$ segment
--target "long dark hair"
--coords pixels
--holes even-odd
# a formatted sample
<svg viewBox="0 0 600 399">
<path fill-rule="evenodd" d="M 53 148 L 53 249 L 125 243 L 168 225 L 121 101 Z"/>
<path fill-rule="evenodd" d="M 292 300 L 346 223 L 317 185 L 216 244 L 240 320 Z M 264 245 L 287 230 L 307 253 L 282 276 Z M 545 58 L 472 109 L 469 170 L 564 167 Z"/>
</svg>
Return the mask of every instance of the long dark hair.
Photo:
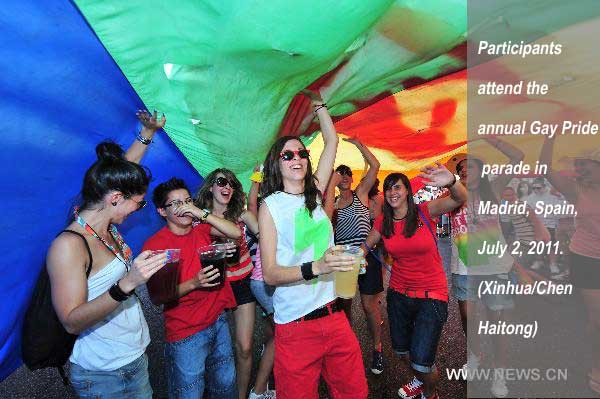
<svg viewBox="0 0 600 399">
<path fill-rule="evenodd" d="M 498 203 L 498 200 L 493 190 L 490 182 L 487 175 L 484 177 L 480 177 L 479 181 L 479 185 L 477 189 L 479 193 L 480 201 L 490 201 L 493 203 Z M 484 165 L 483 161 L 477 158 L 473 157 L 469 157 L 467 162 L 473 162 L 477 164 L 480 171 L 482 170 Z"/>
<path fill-rule="evenodd" d="M 519 199 L 523 199 L 525 197 L 530 195 L 532 191 L 531 186 L 527 181 L 522 180 L 522 181 L 519 182 L 517 188 L 517 196 Z M 521 187 L 524 186 L 527 188 L 527 191 L 522 197 L 521 192 Z"/>
<path fill-rule="evenodd" d="M 278 139 L 271 147 L 264 161 L 263 178 L 260 188 L 260 194 L 263 199 L 272 194 L 279 191 L 284 191 L 283 180 L 279 164 L 280 155 L 286 143 L 291 140 L 298 140 L 305 149 L 304 144 L 300 141 L 298 137 L 292 136 L 283 136 Z M 307 171 L 304 180 L 304 189 L 305 205 L 308 210 L 311 217 L 313 212 L 317 206 L 317 198 L 321 199 L 321 193 L 314 182 L 318 179 L 313 175 L 310 159 L 308 159 L 307 166 Z"/>
<path fill-rule="evenodd" d="M 101 143 L 96 147 L 97 161 L 86 171 L 81 192 L 82 203 L 80 207 L 81 210 L 89 209 L 102 201 L 105 195 L 113 191 L 118 191 L 122 193 L 125 198 L 146 193 L 151 178 L 150 171 L 136 163 L 128 161 L 124 156 L 122 148 L 116 143 L 107 141 Z"/>
<path fill-rule="evenodd" d="M 402 173 L 392 173 L 384 179 L 383 188 L 384 194 L 388 191 L 400 180 L 405 187 L 407 192 L 407 211 L 404 228 L 402 234 L 407 238 L 412 237 L 416 232 L 418 225 L 418 211 L 417 206 L 414 201 L 412 189 L 408 177 Z M 386 199 L 383 206 L 383 220 L 382 233 L 384 237 L 389 238 L 395 233 L 394 228 L 394 217 L 393 210 Z"/>
<path fill-rule="evenodd" d="M 212 211 L 213 207 L 213 195 L 210 189 L 216 181 L 218 175 L 222 173 L 229 182 L 233 190 L 233 194 L 224 214 L 224 218 L 235 223 L 236 223 L 243 212 L 245 207 L 246 197 L 240 182 L 231 170 L 223 168 L 218 168 L 207 175 L 202 186 L 198 191 L 194 198 L 194 204 L 201 209 L 208 209 Z"/>
</svg>

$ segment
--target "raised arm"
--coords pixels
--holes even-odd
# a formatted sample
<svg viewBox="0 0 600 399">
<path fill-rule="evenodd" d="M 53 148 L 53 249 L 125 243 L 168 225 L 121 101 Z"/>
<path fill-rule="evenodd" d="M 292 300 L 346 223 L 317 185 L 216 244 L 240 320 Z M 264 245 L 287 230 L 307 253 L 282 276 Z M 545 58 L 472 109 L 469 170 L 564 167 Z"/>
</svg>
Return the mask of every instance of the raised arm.
<svg viewBox="0 0 600 399">
<path fill-rule="evenodd" d="M 95 325 L 116 309 L 120 303 L 111 297 L 108 291 L 88 302 L 87 280 L 85 270 L 88 259 L 88 254 L 80 238 L 61 235 L 52 243 L 47 255 L 46 262 L 52 289 L 52 301 L 58 317 L 67 332 L 74 334 L 78 334 Z M 166 264 L 167 258 L 166 253 L 151 257 L 151 251 L 143 251 L 134 261 L 130 270 L 118 283 L 121 290 L 126 293 L 130 293 L 138 286 L 145 283 L 150 277 Z"/>
<path fill-rule="evenodd" d="M 484 139 L 492 146 L 501 152 L 509 158 L 509 162 L 514 165 L 518 163 L 524 159 L 524 152 L 512 145 L 493 136 L 485 136 Z M 511 175 L 503 174 L 498 176 L 495 180 L 491 182 L 492 189 L 497 198 L 500 198 L 502 191 L 510 182 L 515 176 Z"/>
<path fill-rule="evenodd" d="M 260 245 L 263 276 L 266 283 L 274 286 L 300 281 L 304 281 L 301 270 L 301 265 L 289 267 L 280 266 L 276 263 L 277 233 L 274 221 L 268 207 L 263 205 L 259 208 Z M 312 262 L 312 273 L 316 276 L 330 273 L 334 271 L 351 271 L 353 262 L 352 257 L 342 256 L 333 254 L 332 248 L 329 248 L 321 258 Z"/>
<path fill-rule="evenodd" d="M 260 183 L 252 179 L 252 184 L 250 190 L 248 194 L 248 211 L 252 213 L 257 219 L 258 216 L 258 198 L 260 187 Z M 254 169 L 254 175 L 260 172 L 260 165 L 257 165 Z"/>
<path fill-rule="evenodd" d="M 156 110 L 152 116 L 146 111 L 139 110 L 135 113 L 142 126 L 142 128 L 135 140 L 125 153 L 125 158 L 130 161 L 136 163 L 140 162 L 154 136 L 156 131 L 164 127 L 166 122 L 166 118 L 164 113 L 160 119 L 158 119 Z"/>
<path fill-rule="evenodd" d="M 342 178 L 341 174 L 335 171 L 330 177 L 329 181 L 325 195 L 325 204 L 324 209 L 326 213 L 330 220 L 333 220 L 333 216 L 335 211 L 335 188 L 340 182 Z"/>
<path fill-rule="evenodd" d="M 356 188 L 355 192 L 363 204 L 368 204 L 368 194 L 376 179 L 380 166 L 379 162 L 369 149 L 369 148 L 356 139 L 345 138 L 344 140 L 355 145 L 358 149 L 369 166 L 367 173 L 362 179 Z"/>
<path fill-rule="evenodd" d="M 575 181 L 569 177 L 563 176 L 553 169 L 552 165 L 553 163 L 553 151 L 555 138 L 550 139 L 546 136 L 540 155 L 540 164 L 545 164 L 548 168 L 548 172 L 547 177 L 551 184 L 569 201 L 576 204 L 577 198 L 577 185 Z"/>
<path fill-rule="evenodd" d="M 319 94 L 304 89 L 303 93 L 309 97 L 315 109 L 316 114 L 319 120 L 321 130 L 324 142 L 324 148 L 318 163 L 317 169 L 314 175 L 317 179 L 317 188 L 323 193 L 326 191 L 328 182 L 332 172 L 339 140 L 332 120 L 330 116 L 326 105 Z"/>
<path fill-rule="evenodd" d="M 205 217 L 204 216 L 205 212 L 197 207 L 192 203 L 184 203 L 176 207 L 173 211 L 174 214 L 178 216 L 182 216 L 186 214 L 211 225 L 211 235 L 220 236 L 220 237 L 224 236 L 235 239 L 239 239 L 242 235 L 242 234 L 238 225 L 228 220 L 214 215 L 210 213 Z"/>
<path fill-rule="evenodd" d="M 438 198 L 427 203 L 431 218 L 434 218 L 451 211 L 461 206 L 467 199 L 467 191 L 463 184 L 457 183 L 456 177 L 443 165 L 438 162 L 435 166 L 428 166 L 422 169 L 419 176 L 423 178 L 426 185 L 438 187 L 444 187 L 449 189 L 450 195 L 446 197 Z"/>
</svg>

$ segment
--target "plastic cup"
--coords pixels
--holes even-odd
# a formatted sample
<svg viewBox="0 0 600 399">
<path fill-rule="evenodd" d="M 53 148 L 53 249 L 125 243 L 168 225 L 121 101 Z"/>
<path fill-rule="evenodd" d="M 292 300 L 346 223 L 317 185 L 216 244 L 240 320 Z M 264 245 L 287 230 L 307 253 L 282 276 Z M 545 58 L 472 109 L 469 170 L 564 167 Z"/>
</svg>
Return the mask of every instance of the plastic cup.
<svg viewBox="0 0 600 399">
<path fill-rule="evenodd" d="M 348 245 L 334 247 L 334 253 L 337 255 L 341 255 L 353 257 L 355 261 L 352 266 L 352 270 L 344 272 L 335 272 L 335 290 L 338 297 L 346 299 L 350 299 L 354 297 L 356 293 L 358 282 L 358 277 L 363 257 L 363 253 L 362 248 Z"/>
<path fill-rule="evenodd" d="M 226 257 L 225 259 L 226 265 L 230 266 L 238 264 L 240 259 L 240 246 L 238 240 L 227 238 L 223 238 L 219 240 L 221 244 L 214 244 L 217 246 L 224 249 L 226 252 Z M 235 247 L 235 252 L 230 256 L 228 256 L 227 251 L 227 247 L 233 244 Z"/>
<path fill-rule="evenodd" d="M 211 265 L 217 269 L 220 275 L 214 280 L 210 283 L 218 283 L 218 287 L 223 287 L 225 280 L 225 257 L 226 253 L 225 250 L 217 245 L 209 245 L 201 247 L 197 250 L 202 268 Z"/>
<path fill-rule="evenodd" d="M 180 258 L 180 254 L 181 250 L 179 249 L 164 249 L 160 250 L 156 250 L 152 251 L 152 255 L 158 255 L 166 252 L 167 254 L 167 263 L 175 263 L 179 262 Z"/>
</svg>

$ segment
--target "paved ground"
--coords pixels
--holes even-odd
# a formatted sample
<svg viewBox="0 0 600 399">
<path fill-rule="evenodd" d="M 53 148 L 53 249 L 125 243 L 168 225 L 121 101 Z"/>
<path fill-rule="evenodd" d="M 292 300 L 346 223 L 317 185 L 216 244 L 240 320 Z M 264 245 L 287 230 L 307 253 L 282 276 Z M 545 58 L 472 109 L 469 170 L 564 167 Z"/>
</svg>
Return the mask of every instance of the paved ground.
<svg viewBox="0 0 600 399">
<path fill-rule="evenodd" d="M 22 366 L 0 385 L 0 398 L 74 398 L 73 394 L 63 386 L 56 370 L 46 370 L 32 373 Z M 163 335 L 162 318 L 159 310 L 149 303 L 146 292 L 142 290 L 141 295 L 144 306 L 144 311 L 150 328 L 152 341 L 148 349 L 151 382 L 156 398 L 166 398 L 166 380 L 163 368 Z M 399 365 L 398 361 L 392 356 L 387 319 L 384 302 L 384 353 L 386 357 L 386 369 L 382 375 L 376 376 L 368 373 L 370 399 L 388 399 L 397 398 L 397 388 L 409 380 L 408 371 Z M 451 300 L 449 308 L 449 316 L 443 332 L 438 354 L 437 364 L 440 371 L 449 368 L 460 368 L 466 360 L 466 344 L 460 325 L 460 321 L 456 301 Z M 353 306 L 354 328 L 363 349 L 365 365 L 370 365 L 370 347 L 366 323 L 359 301 L 355 300 Z M 466 383 L 450 381 L 443 375 L 439 388 L 440 398 L 456 399 L 465 398 L 467 394 Z M 261 323 L 257 323 L 255 348 L 256 360 L 260 349 L 262 333 Z M 446 262 L 448 258 L 449 242 L 443 238 L 440 242 L 440 250 Z M 321 386 L 322 398 L 326 397 L 326 388 Z"/>
</svg>

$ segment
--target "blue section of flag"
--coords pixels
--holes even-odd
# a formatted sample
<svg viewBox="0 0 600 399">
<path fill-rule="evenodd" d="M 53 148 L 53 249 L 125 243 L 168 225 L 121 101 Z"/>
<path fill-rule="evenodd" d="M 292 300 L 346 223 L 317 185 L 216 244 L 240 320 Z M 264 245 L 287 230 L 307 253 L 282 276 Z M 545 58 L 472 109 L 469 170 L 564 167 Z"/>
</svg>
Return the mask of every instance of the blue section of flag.
<svg viewBox="0 0 600 399">
<path fill-rule="evenodd" d="M 44 260 L 46 249 L 54 237 L 66 225 L 71 205 L 75 203 L 86 170 L 96 159 L 94 148 L 102 140 L 110 138 L 126 147 L 132 143 L 139 128 L 134 112 L 145 107 L 79 12 L 69 0 L 5 0 L 0 11 L 0 43 L 2 50 L 0 61 L 0 193 L 2 260 L 0 267 L 0 315 L 0 382 L 20 365 L 20 333 L 22 320 L 33 285 Z M 150 169 L 154 178 L 147 199 L 156 184 L 173 176 L 182 177 L 193 190 L 203 181 L 163 131 L 159 132 L 142 163 Z M 143 241 L 163 225 L 153 206 L 149 206 L 128 219 L 119 229 L 136 254 Z"/>
</svg>

